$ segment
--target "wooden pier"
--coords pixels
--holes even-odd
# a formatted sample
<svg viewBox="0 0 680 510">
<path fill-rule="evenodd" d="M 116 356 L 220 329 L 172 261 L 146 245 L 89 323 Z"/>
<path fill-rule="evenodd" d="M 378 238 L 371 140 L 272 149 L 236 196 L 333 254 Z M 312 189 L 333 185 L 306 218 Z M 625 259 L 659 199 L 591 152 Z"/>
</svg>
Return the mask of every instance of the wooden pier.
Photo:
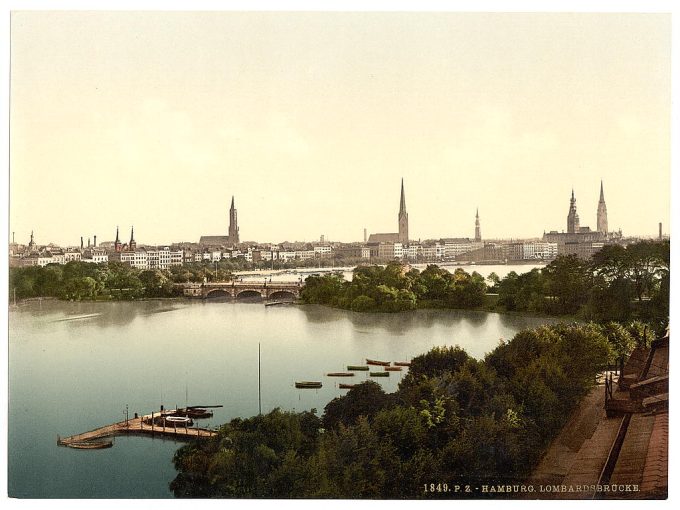
<svg viewBox="0 0 680 510">
<path fill-rule="evenodd" d="M 57 444 L 61 446 L 84 443 L 118 435 L 129 434 L 156 435 L 170 437 L 179 440 L 190 440 L 213 437 L 218 433 L 214 431 L 197 427 L 191 427 L 186 424 L 165 422 L 164 418 L 176 415 L 179 410 L 163 410 L 149 414 L 125 420 L 76 435 L 65 437 L 58 437 Z"/>
</svg>

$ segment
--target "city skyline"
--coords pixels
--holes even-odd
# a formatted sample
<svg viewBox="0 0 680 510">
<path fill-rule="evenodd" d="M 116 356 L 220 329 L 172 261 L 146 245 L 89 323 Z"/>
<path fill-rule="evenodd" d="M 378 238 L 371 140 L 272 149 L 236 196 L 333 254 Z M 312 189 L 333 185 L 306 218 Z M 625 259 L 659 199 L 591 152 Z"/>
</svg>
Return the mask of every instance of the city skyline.
<svg viewBox="0 0 680 510">
<path fill-rule="evenodd" d="M 136 225 L 142 243 L 155 244 L 196 240 L 204 233 L 228 233 L 228 199 L 237 196 L 241 240 L 276 242 L 327 238 L 341 242 L 362 241 L 364 227 L 371 233 L 393 230 L 398 209 L 393 198 L 401 176 L 408 188 L 410 238 L 474 237 L 474 213 L 479 207 L 484 238 L 534 238 L 551 229 L 563 230 L 570 189 L 575 190 L 581 224 L 595 229 L 600 179 L 605 183 L 610 232 L 621 228 L 626 235 L 656 235 L 658 222 L 670 233 L 670 16 L 659 14 L 204 13 L 14 12 L 12 18 L 10 229 L 20 242 L 32 231 L 43 241 L 74 245 L 82 235 L 98 234 L 104 242 L 115 225 Z"/>
</svg>

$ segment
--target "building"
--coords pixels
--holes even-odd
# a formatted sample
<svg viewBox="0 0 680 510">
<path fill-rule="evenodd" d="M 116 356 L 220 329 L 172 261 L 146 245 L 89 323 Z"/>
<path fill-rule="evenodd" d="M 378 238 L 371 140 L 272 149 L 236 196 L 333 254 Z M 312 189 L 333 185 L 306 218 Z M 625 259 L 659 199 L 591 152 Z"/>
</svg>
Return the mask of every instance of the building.
<svg viewBox="0 0 680 510">
<path fill-rule="evenodd" d="M 603 191 L 603 185 L 601 181 L 600 196 L 597 212 L 598 229 L 594 231 L 586 226 L 580 226 L 579 218 L 576 208 L 576 203 L 573 188 L 572 192 L 567 220 L 567 232 L 551 231 L 543 234 L 543 242 L 557 244 L 558 255 L 567 255 L 574 254 L 585 259 L 589 258 L 607 242 L 614 242 L 621 237 L 620 232 L 617 236 L 608 233 L 607 214 Z"/>
<path fill-rule="evenodd" d="M 408 230 L 408 214 L 406 210 L 405 199 L 404 184 L 402 178 L 401 187 L 400 207 L 398 217 L 398 233 L 379 233 L 370 235 L 367 242 L 368 244 L 381 243 L 394 243 L 407 244 L 409 235 Z"/>
<path fill-rule="evenodd" d="M 579 232 L 580 228 L 579 223 L 579 217 L 576 210 L 576 202 L 574 194 L 574 190 L 572 188 L 572 193 L 570 201 L 570 205 L 567 220 L 567 233 L 573 234 Z"/>
<path fill-rule="evenodd" d="M 229 222 L 228 235 L 219 235 L 201 236 L 199 242 L 200 245 L 207 246 L 220 246 L 224 247 L 229 246 L 233 246 L 239 243 L 239 229 L 237 221 L 237 212 L 235 205 L 234 197 L 233 195 L 229 212 Z"/>
</svg>

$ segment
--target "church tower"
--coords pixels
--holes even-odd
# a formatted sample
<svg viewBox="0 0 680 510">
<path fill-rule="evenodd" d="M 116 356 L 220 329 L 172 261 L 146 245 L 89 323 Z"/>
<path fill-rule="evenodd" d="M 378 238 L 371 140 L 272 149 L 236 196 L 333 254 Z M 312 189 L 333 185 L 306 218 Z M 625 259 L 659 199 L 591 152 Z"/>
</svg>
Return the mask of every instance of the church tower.
<svg viewBox="0 0 680 510">
<path fill-rule="evenodd" d="M 132 226 L 131 229 L 131 236 L 130 241 L 128 246 L 128 250 L 131 251 L 135 251 L 136 249 L 136 242 L 134 238 L 134 226 Z"/>
<path fill-rule="evenodd" d="M 229 242 L 235 244 L 239 243 L 239 229 L 237 223 L 237 212 L 235 208 L 234 201 L 234 196 L 232 196 L 232 200 L 231 205 L 229 212 L 229 233 L 228 231 L 229 238 Z"/>
<path fill-rule="evenodd" d="M 122 250 L 122 243 L 120 242 L 119 235 L 119 229 L 117 225 L 116 234 L 116 238 L 114 242 L 114 251 L 117 252 L 121 252 Z"/>
<path fill-rule="evenodd" d="M 475 242 L 479 243 L 480 241 L 481 243 L 481 231 L 479 218 L 478 209 L 478 207 L 476 212 L 475 227 Z"/>
<path fill-rule="evenodd" d="M 603 184 L 601 180 L 600 198 L 599 199 L 597 211 L 597 231 L 607 235 L 608 229 L 607 210 L 603 190 Z"/>
<path fill-rule="evenodd" d="M 572 195 L 570 201 L 570 206 L 567 221 L 567 233 L 578 233 L 580 228 L 579 223 L 579 217 L 576 211 L 576 201 L 574 195 L 574 191 L 572 188 Z"/>
<path fill-rule="evenodd" d="M 402 177 L 401 187 L 401 191 L 400 208 L 398 218 L 398 241 L 403 244 L 407 244 L 409 236 L 408 231 L 408 214 L 406 211 L 405 198 L 403 178 Z"/>
</svg>

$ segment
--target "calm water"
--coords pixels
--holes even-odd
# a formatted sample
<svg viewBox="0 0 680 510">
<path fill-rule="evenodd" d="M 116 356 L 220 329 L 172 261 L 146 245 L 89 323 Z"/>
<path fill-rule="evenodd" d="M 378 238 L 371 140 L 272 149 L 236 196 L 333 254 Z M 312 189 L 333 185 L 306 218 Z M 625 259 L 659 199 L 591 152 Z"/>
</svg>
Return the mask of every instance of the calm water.
<svg viewBox="0 0 680 510">
<path fill-rule="evenodd" d="M 347 364 L 362 363 L 366 357 L 393 361 L 410 359 L 436 345 L 459 345 L 478 358 L 495 347 L 500 338 L 510 339 L 518 330 L 551 320 L 477 312 L 421 310 L 397 315 L 361 314 L 315 306 L 265 307 L 261 304 L 188 301 L 160 301 L 108 303 L 73 303 L 48 301 L 23 305 L 10 312 L 9 382 L 10 386 L 9 432 L 9 494 L 16 497 L 111 498 L 147 498 L 172 497 L 167 484 L 176 476 L 171 460 L 180 442 L 142 437 L 117 437 L 113 448 L 96 451 L 75 450 L 56 446 L 56 437 L 78 433 L 121 420 L 127 403 L 131 414 L 178 405 L 193 405 L 223 404 L 212 419 L 197 422 L 204 426 L 215 426 L 235 417 L 246 417 L 257 413 L 257 363 L 258 341 L 262 350 L 262 404 L 264 413 L 276 407 L 297 411 L 314 408 L 321 411 L 329 400 L 346 392 L 337 388 L 337 380 L 323 376 L 326 372 L 344 370 Z M 295 380 L 318 380 L 324 382 L 321 390 L 295 390 Z M 401 374 L 395 372 L 388 378 L 375 379 L 388 391 L 395 391 Z M 351 382 L 360 382 L 368 376 L 360 374 Z"/>
</svg>

